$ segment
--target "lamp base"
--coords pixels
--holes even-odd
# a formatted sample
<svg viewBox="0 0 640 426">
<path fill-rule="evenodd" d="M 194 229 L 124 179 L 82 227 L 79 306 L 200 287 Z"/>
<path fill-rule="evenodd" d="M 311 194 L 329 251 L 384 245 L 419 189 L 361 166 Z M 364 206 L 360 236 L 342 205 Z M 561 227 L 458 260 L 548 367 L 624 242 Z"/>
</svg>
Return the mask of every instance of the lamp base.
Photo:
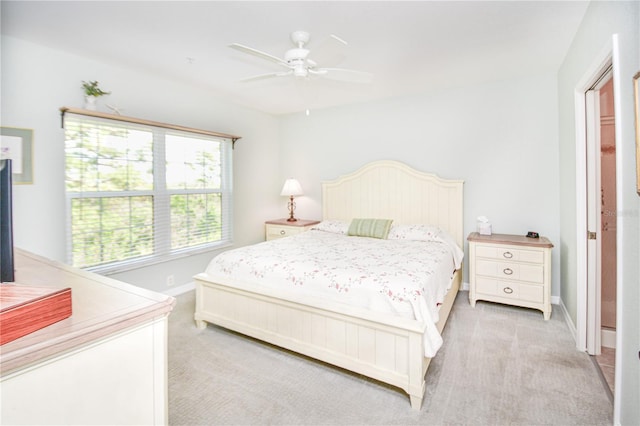
<svg viewBox="0 0 640 426">
<path fill-rule="evenodd" d="M 294 217 L 295 204 L 293 196 L 290 196 L 290 199 L 288 204 L 289 214 L 290 212 L 289 217 L 287 220 L 289 222 L 294 222 L 298 220 Z"/>
</svg>

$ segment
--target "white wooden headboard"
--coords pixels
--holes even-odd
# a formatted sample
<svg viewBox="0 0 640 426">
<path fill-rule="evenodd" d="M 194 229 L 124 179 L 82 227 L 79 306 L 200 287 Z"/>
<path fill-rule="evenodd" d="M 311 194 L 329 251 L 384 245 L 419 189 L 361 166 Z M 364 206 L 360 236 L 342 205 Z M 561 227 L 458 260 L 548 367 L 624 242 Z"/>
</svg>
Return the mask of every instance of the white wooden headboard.
<svg viewBox="0 0 640 426">
<path fill-rule="evenodd" d="M 446 230 L 453 236 L 460 247 L 464 247 L 463 218 L 463 180 L 450 180 L 442 179 L 433 174 L 418 171 L 400 162 L 386 160 L 369 163 L 353 173 L 341 176 L 335 180 L 322 182 L 323 208 L 323 219 L 349 221 L 354 218 L 370 218 L 393 219 L 395 224 L 416 224 L 420 223 L 438 226 Z"/>
</svg>

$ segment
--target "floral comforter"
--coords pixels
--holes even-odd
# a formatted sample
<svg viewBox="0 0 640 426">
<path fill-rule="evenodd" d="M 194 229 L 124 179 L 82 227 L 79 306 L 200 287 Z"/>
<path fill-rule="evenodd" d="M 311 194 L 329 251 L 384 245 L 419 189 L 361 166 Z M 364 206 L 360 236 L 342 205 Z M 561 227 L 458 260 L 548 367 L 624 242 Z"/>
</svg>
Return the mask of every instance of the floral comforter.
<svg viewBox="0 0 640 426">
<path fill-rule="evenodd" d="M 398 239 L 382 239 L 348 236 L 343 233 L 327 232 L 319 228 L 289 237 L 261 243 L 224 252 L 213 259 L 208 266 L 206 272 L 214 282 L 226 285 L 236 285 L 243 283 L 277 289 L 287 288 L 292 292 L 338 303 L 361 307 L 375 311 L 418 320 L 426 324 L 425 339 L 425 356 L 433 357 L 442 344 L 442 339 L 435 325 L 438 321 L 438 308 L 450 286 L 454 270 L 460 268 L 463 252 L 449 239 L 434 235 L 421 239 L 407 239 L 397 232 Z"/>
</svg>

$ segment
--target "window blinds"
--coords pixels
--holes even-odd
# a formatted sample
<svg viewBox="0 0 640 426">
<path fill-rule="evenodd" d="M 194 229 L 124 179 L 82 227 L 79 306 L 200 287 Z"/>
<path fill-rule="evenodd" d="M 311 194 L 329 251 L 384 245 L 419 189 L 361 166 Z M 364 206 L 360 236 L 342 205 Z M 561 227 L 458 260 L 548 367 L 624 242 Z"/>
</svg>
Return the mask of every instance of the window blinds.
<svg viewBox="0 0 640 426">
<path fill-rule="evenodd" d="M 226 138 L 140 123 L 67 113 L 65 119 L 65 139 L 67 214 L 67 250 L 69 263 L 74 266 L 103 271 L 111 271 L 153 262 L 230 243 L 232 236 L 232 141 Z"/>
</svg>

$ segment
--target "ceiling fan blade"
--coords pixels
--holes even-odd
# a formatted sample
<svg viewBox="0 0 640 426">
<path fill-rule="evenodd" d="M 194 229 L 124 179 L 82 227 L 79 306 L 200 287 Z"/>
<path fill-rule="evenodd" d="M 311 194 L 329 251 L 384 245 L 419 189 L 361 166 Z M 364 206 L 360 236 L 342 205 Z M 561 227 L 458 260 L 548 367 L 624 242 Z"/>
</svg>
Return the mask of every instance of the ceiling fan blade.
<svg viewBox="0 0 640 426">
<path fill-rule="evenodd" d="M 290 68 L 288 63 L 282 59 L 264 52 L 258 50 L 253 48 L 236 43 L 231 43 L 229 47 L 239 51 L 245 53 L 267 60 L 286 67 Z"/>
<path fill-rule="evenodd" d="M 374 78 L 373 74 L 366 72 L 347 69 L 335 68 L 320 68 L 317 70 L 308 70 L 312 74 L 321 75 L 325 78 L 342 81 L 367 84 L 368 83 L 372 83 Z"/>
<path fill-rule="evenodd" d="M 238 81 L 244 83 L 247 82 L 256 81 L 266 79 L 291 75 L 293 74 L 293 70 L 288 70 L 290 71 L 271 73 L 258 75 L 251 77 L 245 78 Z"/>
<path fill-rule="evenodd" d="M 346 50 L 347 42 L 340 38 L 332 34 L 313 46 L 310 56 L 314 62 L 323 66 L 335 66 L 346 58 Z"/>
</svg>

